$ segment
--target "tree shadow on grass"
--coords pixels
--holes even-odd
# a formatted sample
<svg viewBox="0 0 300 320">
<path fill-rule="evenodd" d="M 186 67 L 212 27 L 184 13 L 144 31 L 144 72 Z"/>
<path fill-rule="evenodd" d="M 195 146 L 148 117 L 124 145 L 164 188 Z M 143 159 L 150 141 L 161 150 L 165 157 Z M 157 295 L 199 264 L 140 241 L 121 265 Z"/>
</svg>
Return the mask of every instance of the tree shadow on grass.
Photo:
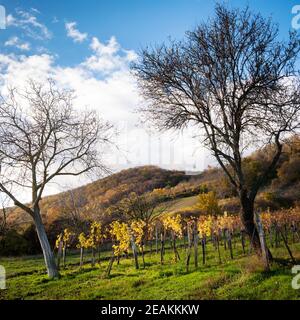
<svg viewBox="0 0 300 320">
<path fill-rule="evenodd" d="M 279 265 L 279 266 L 288 267 L 293 267 L 295 265 L 300 264 L 300 259 L 295 259 L 295 261 L 292 261 L 292 259 L 280 258 L 274 258 L 273 261 L 273 263 L 275 263 Z"/>
</svg>

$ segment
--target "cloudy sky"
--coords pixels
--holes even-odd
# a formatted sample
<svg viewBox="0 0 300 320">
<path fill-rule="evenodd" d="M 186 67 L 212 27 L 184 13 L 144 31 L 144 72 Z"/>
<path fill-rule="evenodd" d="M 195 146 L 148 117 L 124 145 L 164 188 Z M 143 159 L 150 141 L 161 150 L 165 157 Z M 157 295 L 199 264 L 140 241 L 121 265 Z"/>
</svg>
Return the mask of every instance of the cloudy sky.
<svg viewBox="0 0 300 320">
<path fill-rule="evenodd" d="M 0 29 L 0 79 L 1 91 L 7 84 L 22 87 L 28 78 L 41 80 L 52 77 L 61 85 L 74 89 L 77 95 L 76 108 L 87 106 L 98 110 L 102 117 L 114 123 L 120 133 L 117 141 L 119 148 L 109 154 L 108 161 L 114 171 L 139 165 L 152 164 L 171 169 L 193 170 L 198 171 L 213 163 L 208 151 L 202 148 L 198 139 L 193 137 L 199 133 L 192 130 L 159 134 L 150 131 L 141 125 L 138 114 L 134 112 L 143 102 L 136 89 L 136 83 L 129 70 L 129 64 L 137 58 L 139 50 L 149 44 L 154 45 L 170 38 L 181 39 L 186 31 L 212 15 L 214 4 L 212 0 L 90 0 L 83 1 L 55 0 L 42 0 L 6 1 L 0 0 L 0 4 L 6 9 L 6 29 Z M 233 6 L 242 6 L 246 4 L 268 16 L 272 15 L 279 24 L 283 36 L 289 31 L 293 17 L 292 10 L 297 1 L 226 1 Z M 83 183 L 78 180 L 76 184 Z"/>
</svg>

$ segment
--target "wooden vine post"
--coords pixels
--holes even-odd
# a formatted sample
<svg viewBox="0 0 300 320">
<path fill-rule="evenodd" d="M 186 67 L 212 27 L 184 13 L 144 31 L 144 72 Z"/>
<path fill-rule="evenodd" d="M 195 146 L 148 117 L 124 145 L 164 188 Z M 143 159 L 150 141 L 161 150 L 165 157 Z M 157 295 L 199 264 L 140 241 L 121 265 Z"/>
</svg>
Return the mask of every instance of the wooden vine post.
<svg viewBox="0 0 300 320">
<path fill-rule="evenodd" d="M 156 222 L 155 227 L 155 242 L 156 254 L 158 254 L 158 226 Z"/>
<path fill-rule="evenodd" d="M 58 250 L 57 253 L 57 267 L 59 271 L 60 268 L 60 262 L 62 254 L 63 245 L 63 241 L 62 239 L 63 235 L 62 233 L 57 236 L 56 244 L 55 245 Z"/>
<path fill-rule="evenodd" d="M 280 233 L 285 246 L 288 252 L 293 263 L 295 264 L 296 262 L 291 250 L 288 244 L 287 236 L 285 235 L 284 234 L 281 229 L 279 229 L 279 233 Z"/>
<path fill-rule="evenodd" d="M 160 255 L 160 261 L 161 265 L 163 264 L 164 260 L 164 248 L 165 238 L 165 234 L 166 232 L 164 227 L 162 227 L 161 230 L 160 238 L 161 242 Z"/>
<path fill-rule="evenodd" d="M 241 241 L 243 252 L 244 255 L 246 253 L 245 248 L 245 231 L 243 230 L 240 231 Z"/>
<path fill-rule="evenodd" d="M 192 229 L 191 231 L 192 226 L 192 222 L 190 221 L 188 221 L 187 224 L 187 234 L 188 244 L 186 258 L 186 270 L 187 274 L 189 271 L 189 267 L 191 255 L 192 245 Z"/>
<path fill-rule="evenodd" d="M 194 260 L 195 268 L 198 268 L 198 243 L 199 239 L 198 232 L 197 223 L 195 220 L 194 227 Z"/>
<path fill-rule="evenodd" d="M 262 255 L 264 263 L 264 267 L 265 271 L 270 271 L 270 264 L 268 256 L 268 249 L 266 245 L 265 237 L 262 223 L 261 222 L 260 216 L 258 212 L 255 212 L 255 218 L 258 231 L 259 235 L 260 243 L 261 243 Z"/>
<path fill-rule="evenodd" d="M 131 233 L 130 240 L 133 253 L 134 261 L 136 270 L 137 269 L 139 269 L 138 254 L 137 248 L 134 237 Z"/>
<path fill-rule="evenodd" d="M 230 253 L 230 258 L 233 259 L 234 259 L 233 255 L 232 240 L 232 235 L 230 230 L 228 229 L 226 230 L 227 240 L 228 246 Z"/>
</svg>

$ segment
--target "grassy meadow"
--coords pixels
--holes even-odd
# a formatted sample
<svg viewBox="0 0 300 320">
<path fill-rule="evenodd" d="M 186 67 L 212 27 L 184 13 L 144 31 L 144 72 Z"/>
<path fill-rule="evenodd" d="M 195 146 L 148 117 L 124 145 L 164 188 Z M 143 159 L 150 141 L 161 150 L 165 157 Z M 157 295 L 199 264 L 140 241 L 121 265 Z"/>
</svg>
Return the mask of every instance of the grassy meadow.
<svg viewBox="0 0 300 320">
<path fill-rule="evenodd" d="M 140 258 L 140 270 L 135 270 L 132 258 L 121 258 L 119 264 L 115 262 L 110 276 L 105 278 L 105 272 L 108 264 L 109 252 L 103 254 L 101 263 L 92 268 L 89 262 L 91 256 L 86 256 L 83 269 L 79 271 L 79 254 L 75 252 L 68 254 L 66 267 L 61 272 L 61 278 L 57 280 L 49 280 L 46 275 L 42 256 L 37 256 L 14 258 L 1 258 L 1 264 L 5 266 L 7 274 L 7 290 L 0 290 L 0 299 L 138 299 L 176 299 L 300 299 L 300 290 L 292 290 L 291 283 L 293 276 L 291 272 L 292 265 L 287 258 L 287 252 L 283 247 L 271 250 L 275 258 L 270 272 L 264 272 L 260 261 L 251 253 L 244 254 L 238 242 L 235 246 L 233 261 L 230 257 L 228 250 L 221 249 L 222 264 L 219 263 L 217 253 L 210 242 L 207 246 L 207 259 L 206 264 L 202 266 L 202 259 L 201 248 L 199 248 L 199 266 L 195 270 L 193 254 L 191 260 L 189 272 L 186 272 L 185 261 L 186 250 L 182 245 L 179 249 L 180 261 L 174 263 L 173 254 L 170 248 L 166 250 L 164 264 L 160 265 L 160 256 L 154 252 L 145 254 L 146 267 L 144 269 Z M 300 244 L 291 244 L 290 246 L 296 259 L 300 262 Z"/>
</svg>

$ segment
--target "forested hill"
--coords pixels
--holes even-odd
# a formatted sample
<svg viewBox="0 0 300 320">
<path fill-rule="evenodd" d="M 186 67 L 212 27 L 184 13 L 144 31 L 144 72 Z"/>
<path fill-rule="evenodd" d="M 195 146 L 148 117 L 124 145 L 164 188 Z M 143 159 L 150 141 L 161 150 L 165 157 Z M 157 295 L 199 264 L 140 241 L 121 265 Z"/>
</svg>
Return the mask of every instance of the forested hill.
<svg viewBox="0 0 300 320">
<path fill-rule="evenodd" d="M 86 216 L 87 219 L 92 219 L 95 215 L 102 214 L 105 209 L 119 201 L 133 192 L 139 195 L 156 189 L 167 188 L 171 188 L 185 182 L 190 181 L 190 176 L 186 175 L 183 171 L 179 171 L 165 170 L 155 166 L 142 166 L 121 171 L 104 178 L 75 189 L 71 190 L 52 196 L 45 197 L 42 201 L 41 204 L 43 218 L 47 226 L 48 226 L 56 221 L 60 221 L 77 211 Z M 26 228 L 31 221 L 30 217 L 17 208 L 12 208 L 8 210 L 8 224 L 13 227 L 20 229 Z"/>
<path fill-rule="evenodd" d="M 139 195 L 149 192 L 157 192 L 164 201 L 170 201 L 177 200 L 172 212 L 177 210 L 183 213 L 192 210 L 199 193 L 213 190 L 217 195 L 221 209 L 234 213 L 239 212 L 239 204 L 235 194 L 223 173 L 220 169 L 211 167 L 196 176 L 188 175 L 181 171 L 166 170 L 153 166 L 142 166 L 121 171 L 89 184 L 57 195 L 46 197 L 42 200 L 41 206 L 43 219 L 51 241 L 64 227 L 72 227 L 76 219 L 85 222 L 93 220 L 100 220 L 108 223 L 107 209 L 129 195 L 133 192 Z M 274 210 L 284 207 L 290 207 L 300 202 L 300 139 L 298 135 L 287 141 L 284 147 L 284 152 L 275 171 L 269 177 L 267 182 L 260 191 L 256 203 L 259 207 Z M 273 147 L 269 147 L 255 152 L 250 156 L 243 159 L 243 164 L 246 174 L 246 179 L 250 185 L 270 162 Z M 11 208 L 7 210 L 7 226 L 30 239 L 36 235 L 29 215 L 16 208 Z"/>
</svg>

